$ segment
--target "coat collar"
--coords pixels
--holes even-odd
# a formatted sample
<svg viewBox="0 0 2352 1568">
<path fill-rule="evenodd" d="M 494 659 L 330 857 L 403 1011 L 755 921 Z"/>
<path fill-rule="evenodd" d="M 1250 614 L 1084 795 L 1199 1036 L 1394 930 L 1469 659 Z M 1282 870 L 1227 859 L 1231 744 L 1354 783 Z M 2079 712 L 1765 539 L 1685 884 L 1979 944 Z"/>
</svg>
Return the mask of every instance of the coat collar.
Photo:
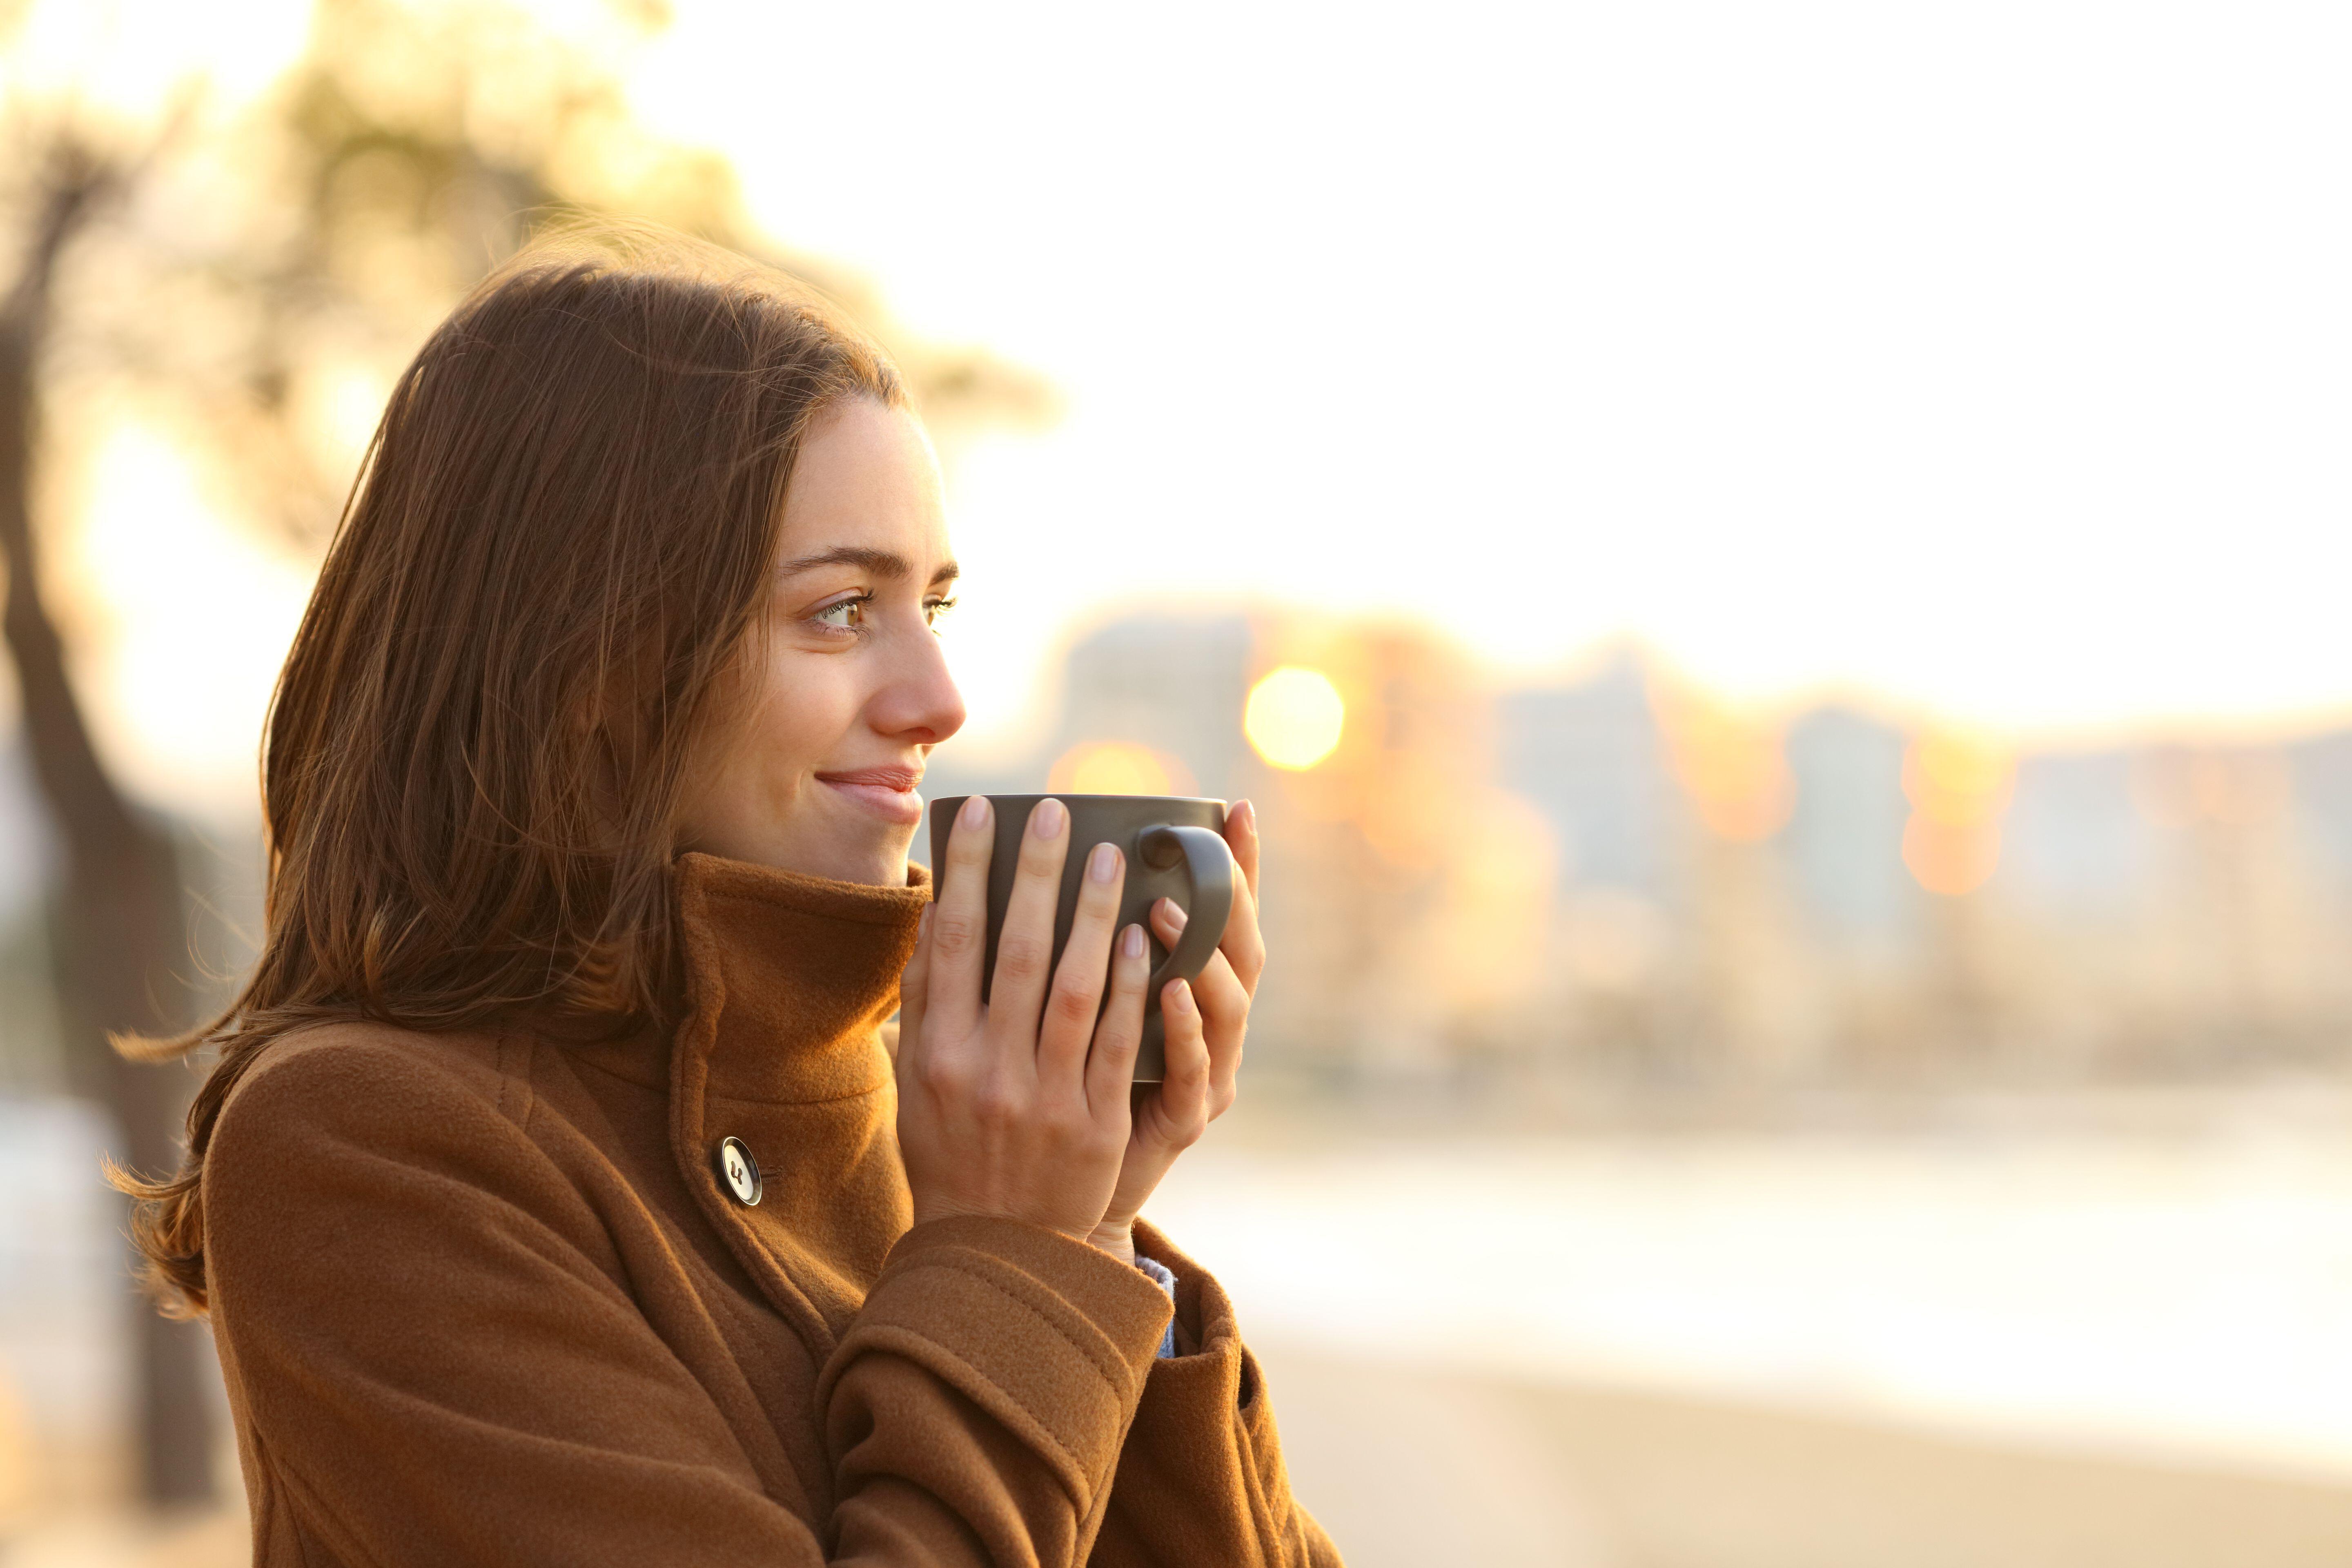
<svg viewBox="0 0 2352 1568">
<path fill-rule="evenodd" d="M 869 1278 L 912 1215 L 890 1130 L 895 1100 L 891 1064 L 879 1028 L 898 1005 L 900 977 L 930 893 L 928 871 L 911 864 L 903 888 L 851 883 L 689 853 L 677 861 L 674 884 L 686 1006 L 669 1052 L 669 1136 L 680 1173 L 705 1215 L 767 1299 L 821 1355 L 827 1352 L 862 1299 L 853 1278 Z M 730 1197 L 714 1173 L 722 1137 L 739 1135 L 779 1180 L 835 1199 L 815 1208 L 781 1202 L 762 1215 Z"/>
<path fill-rule="evenodd" d="M 930 900 L 929 873 L 910 862 L 905 886 L 892 887 L 845 881 L 688 852 L 676 862 L 674 883 L 686 988 L 686 1015 L 673 1043 L 673 1088 L 694 1079 L 698 1099 L 803 1104 L 869 1092 L 888 1079 L 892 1068 L 880 1042 L 880 1026 L 898 1005 L 900 974 L 913 950 L 922 910 Z"/>
</svg>

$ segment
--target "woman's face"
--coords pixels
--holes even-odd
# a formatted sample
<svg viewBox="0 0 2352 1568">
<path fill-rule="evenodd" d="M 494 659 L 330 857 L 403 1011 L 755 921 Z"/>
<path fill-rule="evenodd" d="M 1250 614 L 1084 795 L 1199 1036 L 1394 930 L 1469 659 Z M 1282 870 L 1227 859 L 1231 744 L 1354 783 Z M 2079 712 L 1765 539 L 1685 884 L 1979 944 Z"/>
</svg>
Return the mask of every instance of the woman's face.
<svg viewBox="0 0 2352 1568">
<path fill-rule="evenodd" d="M 928 439 L 912 416 L 856 396 L 823 412 L 805 436 L 788 486 L 764 616 L 753 627 L 719 721 L 695 748 L 678 847 L 843 880 L 903 886 L 908 849 L 923 815 L 917 786 L 933 746 L 960 730 L 967 713 L 931 626 L 957 575 L 945 531 L 940 468 Z"/>
</svg>

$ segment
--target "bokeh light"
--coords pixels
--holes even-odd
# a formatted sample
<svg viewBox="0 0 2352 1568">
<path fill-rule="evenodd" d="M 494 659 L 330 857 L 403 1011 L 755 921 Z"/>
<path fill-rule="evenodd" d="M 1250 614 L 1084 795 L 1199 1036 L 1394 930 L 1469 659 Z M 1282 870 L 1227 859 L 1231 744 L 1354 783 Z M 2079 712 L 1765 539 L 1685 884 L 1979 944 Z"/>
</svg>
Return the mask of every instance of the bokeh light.
<svg viewBox="0 0 2352 1568">
<path fill-rule="evenodd" d="M 1923 815 L 1915 815 L 1906 826 L 1902 845 L 1903 860 L 1925 890 L 1944 897 L 1958 897 L 1977 891 L 1990 880 L 1998 865 L 2000 847 L 1999 828 L 1991 824 L 1954 825 Z"/>
<path fill-rule="evenodd" d="M 1937 821 L 1961 826 L 1996 817 L 2008 803 L 2013 782 L 2014 760 L 2006 748 L 1986 737 L 1932 729 L 1916 738 L 1906 756 L 1903 789 L 1916 812 Z"/>
<path fill-rule="evenodd" d="M 1296 771 L 1315 767 L 1337 748 L 1344 729 L 1347 704 L 1329 678 L 1313 668 L 1293 666 L 1276 669 L 1259 680 L 1250 691 L 1244 711 L 1244 732 L 1258 754 L 1276 768 Z"/>
<path fill-rule="evenodd" d="M 1757 843 L 1770 837 L 1787 822 L 1793 804 L 1793 790 L 1778 734 L 1769 727 L 1689 692 L 1661 691 L 1661 714 L 1664 724 L 1669 761 L 1701 821 L 1717 837 L 1738 843 Z"/>
<path fill-rule="evenodd" d="M 1974 893 L 1990 880 L 2000 860 L 2000 819 L 2013 795 L 2015 761 L 2007 748 L 1979 734 L 1930 729 L 1914 740 L 1905 757 L 1902 788 L 1914 808 L 1902 839 L 1902 859 L 1924 889 L 1947 898 Z"/>
<path fill-rule="evenodd" d="M 1196 787 L 1189 771 L 1179 759 L 1142 744 L 1115 742 L 1078 743 L 1063 753 L 1048 770 L 1048 791 L 1075 794 L 1159 795 L 1182 795 L 1195 793 Z"/>
</svg>

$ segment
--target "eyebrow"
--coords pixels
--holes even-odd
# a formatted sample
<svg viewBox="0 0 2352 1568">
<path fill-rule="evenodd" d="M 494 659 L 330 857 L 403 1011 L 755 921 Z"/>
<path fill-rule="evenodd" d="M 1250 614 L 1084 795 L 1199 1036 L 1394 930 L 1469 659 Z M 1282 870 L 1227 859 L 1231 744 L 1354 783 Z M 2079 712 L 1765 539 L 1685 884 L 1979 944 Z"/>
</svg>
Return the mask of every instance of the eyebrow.
<svg viewBox="0 0 2352 1568">
<path fill-rule="evenodd" d="M 891 551 L 840 544 L 810 555 L 790 559 L 780 564 L 780 574 L 787 577 L 821 567 L 842 564 L 856 565 L 889 580 L 902 581 L 913 575 L 914 567 L 905 557 Z M 959 577 L 960 567 L 951 561 L 942 564 L 932 575 L 929 584 L 935 586 Z"/>
</svg>

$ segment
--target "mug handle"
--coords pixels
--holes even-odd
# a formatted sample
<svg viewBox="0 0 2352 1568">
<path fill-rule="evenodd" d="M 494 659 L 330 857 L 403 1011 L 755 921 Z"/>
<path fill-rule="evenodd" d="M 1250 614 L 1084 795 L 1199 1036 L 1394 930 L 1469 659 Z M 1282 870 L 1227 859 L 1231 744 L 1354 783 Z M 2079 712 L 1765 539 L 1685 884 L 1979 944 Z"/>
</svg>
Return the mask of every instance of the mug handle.
<svg viewBox="0 0 2352 1568">
<path fill-rule="evenodd" d="M 1234 906 L 1237 866 L 1223 837 L 1213 830 L 1197 826 L 1160 825 L 1146 829 L 1138 838 L 1138 855 L 1148 865 L 1162 869 L 1174 866 L 1180 858 L 1185 862 L 1192 897 L 1187 911 L 1187 923 L 1171 952 L 1153 974 L 1146 994 L 1148 1011 L 1158 1011 L 1160 990 L 1170 979 L 1181 977 L 1189 983 L 1198 976 L 1216 952 Z"/>
</svg>

